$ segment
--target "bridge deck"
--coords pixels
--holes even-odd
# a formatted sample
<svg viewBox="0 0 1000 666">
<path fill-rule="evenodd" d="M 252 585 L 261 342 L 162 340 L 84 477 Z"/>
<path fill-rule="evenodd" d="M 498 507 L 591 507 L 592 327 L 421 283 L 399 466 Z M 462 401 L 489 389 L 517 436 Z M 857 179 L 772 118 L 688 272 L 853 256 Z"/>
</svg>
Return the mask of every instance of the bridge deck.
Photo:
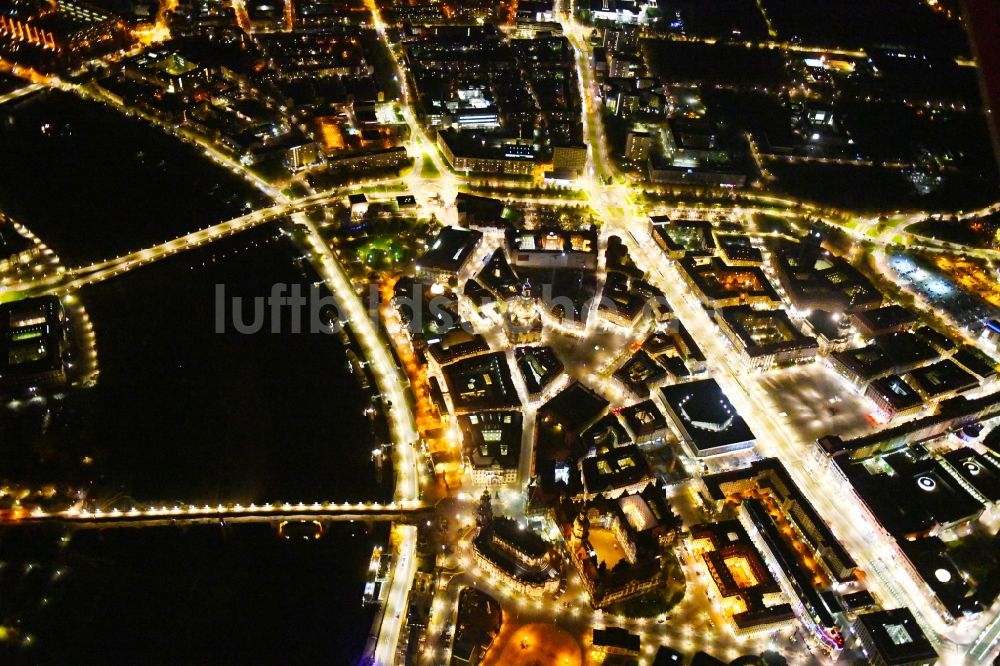
<svg viewBox="0 0 1000 666">
<path fill-rule="evenodd" d="M 109 511 L 78 509 L 64 511 L 48 512 L 39 509 L 21 514 L 14 513 L 0 522 L 7 524 L 27 524 L 47 522 L 60 522 L 82 528 L 135 527 L 180 524 L 209 524 L 221 521 L 236 523 L 273 522 L 284 520 L 357 521 L 387 521 L 410 522 L 417 517 L 434 509 L 434 505 L 416 501 L 392 502 L 384 504 L 367 502 L 338 504 L 327 502 L 289 504 L 194 506 L 157 507 L 127 510 L 113 509 Z"/>
</svg>

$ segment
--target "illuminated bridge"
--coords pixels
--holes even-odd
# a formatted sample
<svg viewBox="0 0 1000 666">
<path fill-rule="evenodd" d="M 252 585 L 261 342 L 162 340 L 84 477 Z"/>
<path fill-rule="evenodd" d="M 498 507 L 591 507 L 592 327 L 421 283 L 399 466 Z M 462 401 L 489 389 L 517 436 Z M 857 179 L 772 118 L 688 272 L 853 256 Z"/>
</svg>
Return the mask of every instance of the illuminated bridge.
<svg viewBox="0 0 1000 666">
<path fill-rule="evenodd" d="M 414 500 L 382 502 L 338 503 L 334 502 L 249 504 L 229 503 L 213 505 L 193 505 L 179 504 L 130 508 L 126 510 L 115 508 L 110 510 L 73 508 L 66 510 L 50 512 L 38 508 L 20 513 L 16 512 L 0 521 L 7 524 L 34 524 L 46 522 L 60 522 L 80 528 L 147 527 L 174 525 L 212 524 L 222 521 L 233 523 L 253 523 L 307 520 L 326 522 L 371 521 L 412 522 L 434 511 L 436 505 Z"/>
<path fill-rule="evenodd" d="M 37 91 L 41 90 L 45 87 L 38 83 L 32 83 L 0 96 L 0 105 L 13 101 Z"/>
<path fill-rule="evenodd" d="M 344 188 L 322 192 L 289 202 L 259 209 L 245 215 L 194 231 L 163 243 L 89 265 L 61 270 L 55 274 L 11 285 L 9 289 L 18 291 L 57 292 L 69 292 L 89 284 L 102 281 L 190 249 L 195 249 L 277 219 L 302 212 L 309 208 L 328 204 L 353 188 Z M 381 192 L 379 196 L 389 197 L 406 193 L 401 190 Z"/>
</svg>

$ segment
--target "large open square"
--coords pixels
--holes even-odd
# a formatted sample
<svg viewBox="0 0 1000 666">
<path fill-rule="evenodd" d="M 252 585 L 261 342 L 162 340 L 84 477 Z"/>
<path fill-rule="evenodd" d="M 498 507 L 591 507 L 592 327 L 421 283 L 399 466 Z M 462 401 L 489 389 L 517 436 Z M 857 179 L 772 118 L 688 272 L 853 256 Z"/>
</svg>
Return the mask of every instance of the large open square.
<svg viewBox="0 0 1000 666">
<path fill-rule="evenodd" d="M 756 379 L 774 410 L 777 418 L 788 425 L 802 442 L 811 445 L 816 439 L 832 432 L 857 435 L 869 432 L 874 428 L 873 405 L 850 384 L 821 361 L 813 364 L 769 372 Z"/>
</svg>

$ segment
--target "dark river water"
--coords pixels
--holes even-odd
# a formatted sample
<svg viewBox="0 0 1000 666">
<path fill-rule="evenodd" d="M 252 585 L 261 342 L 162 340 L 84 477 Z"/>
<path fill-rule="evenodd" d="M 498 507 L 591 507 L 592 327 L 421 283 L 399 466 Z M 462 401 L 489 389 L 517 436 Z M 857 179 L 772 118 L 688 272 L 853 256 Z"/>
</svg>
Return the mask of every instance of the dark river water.
<svg viewBox="0 0 1000 666">
<path fill-rule="evenodd" d="M 204 154 L 140 120 L 125 117 L 106 107 L 57 91 L 37 94 L 0 107 L 0 205 L 7 214 L 24 223 L 68 265 L 79 265 L 116 256 L 124 252 L 159 243 L 240 215 L 265 199 L 235 174 L 212 163 Z"/>
<path fill-rule="evenodd" d="M 279 331 L 247 335 L 216 331 L 216 284 L 244 300 L 269 294 L 274 283 L 311 285 L 317 278 L 279 227 L 268 225 L 85 288 L 78 295 L 94 327 L 99 372 L 96 386 L 38 402 L 0 408 L 0 481 L 36 487 L 49 483 L 105 507 L 151 502 L 375 501 L 391 498 L 394 477 L 388 464 L 379 483 L 371 455 L 375 442 L 364 410 L 369 400 L 348 368 L 344 348 L 336 336 L 292 333 L 288 313 L 281 316 Z M 371 548 L 387 539 L 385 526 L 335 525 L 318 542 L 285 541 L 266 525 L 145 528 L 66 533 L 61 526 L 5 528 L 0 538 L 0 663 L 285 663 L 354 664 L 364 645 L 373 615 L 360 604 Z M 239 214 L 255 196 L 233 176 L 157 130 L 63 95 L 46 95 L 1 112 L 0 208 L 23 222 L 69 265 L 136 249 Z"/>
</svg>

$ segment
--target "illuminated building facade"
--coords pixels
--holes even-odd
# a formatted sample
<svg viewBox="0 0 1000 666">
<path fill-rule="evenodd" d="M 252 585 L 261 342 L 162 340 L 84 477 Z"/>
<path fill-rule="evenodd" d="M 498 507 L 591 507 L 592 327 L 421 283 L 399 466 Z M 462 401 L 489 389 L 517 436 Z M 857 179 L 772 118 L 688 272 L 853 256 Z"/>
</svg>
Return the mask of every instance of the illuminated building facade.
<svg viewBox="0 0 1000 666">
<path fill-rule="evenodd" d="M 592 270 L 597 268 L 597 230 L 592 228 L 569 231 L 557 228 L 550 227 L 533 230 L 508 230 L 507 235 L 507 242 L 513 265 L 517 267 L 542 268 L 575 268 Z"/>
<path fill-rule="evenodd" d="M 437 146 L 452 169 L 459 172 L 530 176 L 534 174 L 539 165 L 530 146 L 513 143 L 488 147 L 484 146 L 474 147 L 470 142 L 461 140 L 458 135 L 450 130 L 442 130 L 437 132 Z"/>
<path fill-rule="evenodd" d="M 69 52 L 80 54 L 112 49 L 127 43 L 127 30 L 123 21 L 109 12 L 92 5 L 74 0 L 57 0 L 53 2 L 43 0 L 38 2 L 18 4 L 10 13 L 0 13 L 0 35 L 13 42 L 24 42 L 56 53 Z"/>
<path fill-rule="evenodd" d="M 496 487 L 516 483 L 521 450 L 522 428 L 522 413 L 515 411 L 501 411 L 499 412 L 479 412 L 462 415 L 456 419 L 462 435 L 464 453 L 474 486 Z"/>
<path fill-rule="evenodd" d="M 708 591 L 716 598 L 724 613 L 732 622 L 736 633 L 740 635 L 773 630 L 786 625 L 794 619 L 794 612 L 785 599 L 780 586 L 739 521 L 731 520 L 708 524 L 700 524 L 691 527 L 691 552 L 706 568 L 713 582 Z"/>
<path fill-rule="evenodd" d="M 553 595 L 559 590 L 560 578 L 554 563 L 556 556 L 550 544 L 529 529 L 507 517 L 497 517 L 484 524 L 473 541 L 475 563 L 489 575 L 499 579 L 520 594 L 536 598 Z"/>
<path fill-rule="evenodd" d="M 653 482 L 640 492 L 625 493 L 614 498 L 602 497 L 581 504 L 578 514 L 563 526 L 570 558 L 590 596 L 594 607 L 601 608 L 626 599 L 644 594 L 663 584 L 660 550 L 675 538 L 682 524 L 667 502 L 663 486 Z"/>
<path fill-rule="evenodd" d="M 739 353 L 742 362 L 747 368 L 764 369 L 777 365 L 786 365 L 814 360 L 819 353 L 819 345 L 815 339 L 801 333 L 783 310 L 756 310 L 746 305 L 717 309 L 715 318 L 720 328 Z"/>
</svg>

